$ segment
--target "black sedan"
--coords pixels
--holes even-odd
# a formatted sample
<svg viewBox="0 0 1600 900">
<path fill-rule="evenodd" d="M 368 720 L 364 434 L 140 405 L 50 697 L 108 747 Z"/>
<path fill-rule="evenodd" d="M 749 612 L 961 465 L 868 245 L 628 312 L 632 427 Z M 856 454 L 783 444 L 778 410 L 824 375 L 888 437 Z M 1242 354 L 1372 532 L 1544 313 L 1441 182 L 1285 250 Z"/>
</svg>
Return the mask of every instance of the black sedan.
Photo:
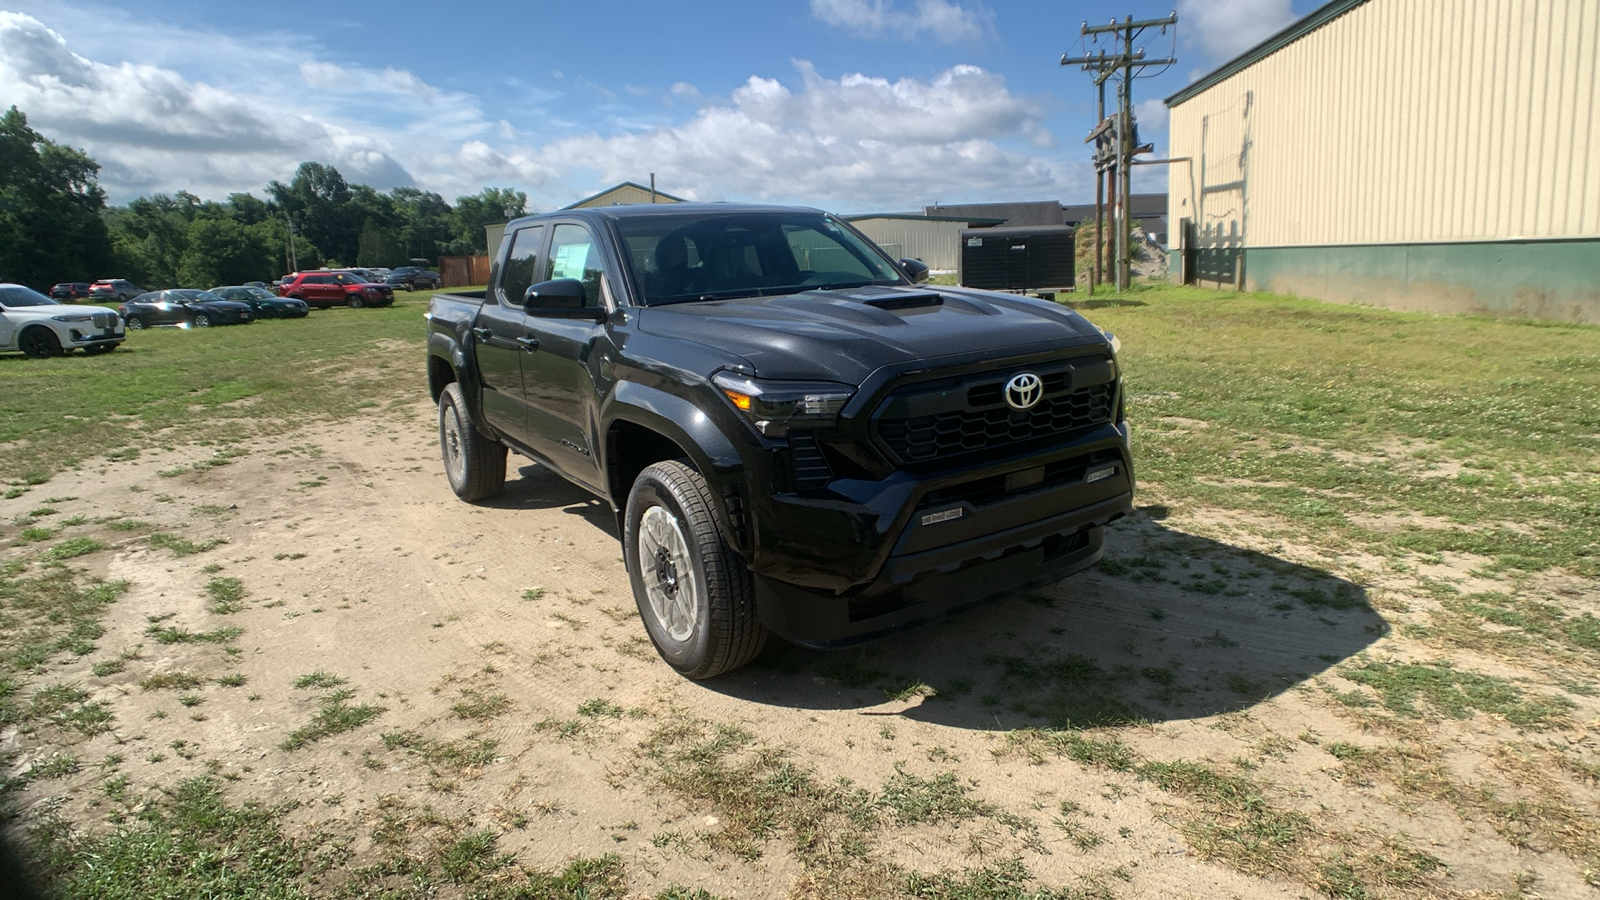
<svg viewBox="0 0 1600 900">
<path fill-rule="evenodd" d="M 402 287 L 409 292 L 419 289 L 436 289 L 440 287 L 442 282 L 442 277 L 439 273 L 419 267 L 411 266 L 394 268 L 383 280 L 392 287 Z"/>
<path fill-rule="evenodd" d="M 208 292 L 224 299 L 249 304 L 258 319 L 277 318 L 292 318 L 305 317 L 309 311 L 308 305 L 301 300 L 280 297 L 264 287 L 247 285 L 237 286 L 213 287 Z"/>
<path fill-rule="evenodd" d="M 129 330 L 136 330 L 159 325 L 186 327 L 208 327 L 214 325 L 247 324 L 255 320 L 255 315 L 249 304 L 226 300 L 206 291 L 191 289 L 173 289 L 169 290 L 148 292 L 122 305 L 119 310 Z"/>
</svg>

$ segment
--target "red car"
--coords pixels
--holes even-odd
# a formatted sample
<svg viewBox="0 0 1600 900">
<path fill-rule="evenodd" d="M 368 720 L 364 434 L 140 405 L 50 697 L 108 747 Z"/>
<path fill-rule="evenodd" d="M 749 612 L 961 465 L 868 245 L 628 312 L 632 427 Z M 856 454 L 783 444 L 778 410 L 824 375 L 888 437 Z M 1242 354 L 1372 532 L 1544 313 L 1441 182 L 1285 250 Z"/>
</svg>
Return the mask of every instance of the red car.
<svg viewBox="0 0 1600 900">
<path fill-rule="evenodd" d="M 284 278 L 278 289 L 280 296 L 301 300 L 311 307 L 326 308 L 341 304 L 353 308 L 393 304 L 394 290 L 388 285 L 367 282 L 347 272 L 327 271 L 294 272 Z"/>
</svg>

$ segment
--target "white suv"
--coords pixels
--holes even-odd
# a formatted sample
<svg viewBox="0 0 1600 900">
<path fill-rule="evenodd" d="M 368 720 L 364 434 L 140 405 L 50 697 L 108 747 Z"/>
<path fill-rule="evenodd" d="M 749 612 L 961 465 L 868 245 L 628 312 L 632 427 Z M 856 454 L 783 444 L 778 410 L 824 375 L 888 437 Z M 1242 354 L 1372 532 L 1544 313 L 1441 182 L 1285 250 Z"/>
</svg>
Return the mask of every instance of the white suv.
<svg viewBox="0 0 1600 900">
<path fill-rule="evenodd" d="M 105 307 L 62 304 L 25 286 L 0 282 L 0 352 L 20 352 L 35 358 L 53 357 L 80 347 L 89 355 L 113 351 L 125 338 L 124 323 L 116 311 Z"/>
</svg>

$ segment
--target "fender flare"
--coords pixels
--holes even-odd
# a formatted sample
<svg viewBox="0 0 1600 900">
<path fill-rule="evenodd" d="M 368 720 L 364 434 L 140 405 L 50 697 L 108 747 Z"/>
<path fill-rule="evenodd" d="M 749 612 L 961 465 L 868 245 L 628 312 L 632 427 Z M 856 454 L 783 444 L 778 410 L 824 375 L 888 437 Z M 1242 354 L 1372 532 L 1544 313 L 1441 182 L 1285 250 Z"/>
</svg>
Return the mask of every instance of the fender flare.
<svg viewBox="0 0 1600 900">
<path fill-rule="evenodd" d="M 470 359 L 460 342 L 452 335 L 433 330 L 428 336 L 428 356 L 444 359 L 451 368 L 456 382 L 460 384 L 467 411 L 475 427 L 481 432 L 499 438 L 499 433 L 489 426 L 483 415 L 479 401 L 481 394 L 481 383 L 475 365 L 475 359 Z M 435 383 L 430 373 L 429 384 L 430 394 L 436 404 L 447 383 Z"/>
<path fill-rule="evenodd" d="M 719 530 L 728 544 L 742 553 L 748 552 L 749 538 L 732 525 L 722 486 L 731 484 L 743 488 L 745 461 L 739 450 L 713 418 L 688 399 L 642 383 L 625 381 L 618 383 L 601 410 L 601 462 L 610 481 L 612 466 L 609 436 L 613 425 L 623 422 L 649 429 L 671 440 L 684 451 L 693 465 L 712 486 L 712 509 Z M 621 530 L 625 503 L 618 503 L 616 510 Z"/>
</svg>

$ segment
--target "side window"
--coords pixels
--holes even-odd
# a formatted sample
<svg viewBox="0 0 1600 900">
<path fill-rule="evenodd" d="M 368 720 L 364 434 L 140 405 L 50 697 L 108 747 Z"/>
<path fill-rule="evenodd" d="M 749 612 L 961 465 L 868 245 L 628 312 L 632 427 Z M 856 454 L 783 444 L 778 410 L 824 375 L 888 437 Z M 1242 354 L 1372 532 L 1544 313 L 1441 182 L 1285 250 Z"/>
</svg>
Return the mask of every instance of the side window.
<svg viewBox="0 0 1600 900">
<path fill-rule="evenodd" d="M 604 271 L 600 253 L 589 230 L 583 226 L 571 224 L 558 224 L 555 229 L 543 280 L 570 278 L 580 280 L 585 286 L 584 308 L 595 308 L 600 306 L 600 285 Z"/>
<path fill-rule="evenodd" d="M 537 255 L 543 238 L 544 225 L 522 228 L 515 233 L 507 258 L 500 275 L 500 303 L 520 306 L 527 290 L 535 281 Z"/>
<path fill-rule="evenodd" d="M 331 283 L 331 276 L 321 275 L 309 275 L 304 280 L 303 284 L 327 284 Z"/>
</svg>

